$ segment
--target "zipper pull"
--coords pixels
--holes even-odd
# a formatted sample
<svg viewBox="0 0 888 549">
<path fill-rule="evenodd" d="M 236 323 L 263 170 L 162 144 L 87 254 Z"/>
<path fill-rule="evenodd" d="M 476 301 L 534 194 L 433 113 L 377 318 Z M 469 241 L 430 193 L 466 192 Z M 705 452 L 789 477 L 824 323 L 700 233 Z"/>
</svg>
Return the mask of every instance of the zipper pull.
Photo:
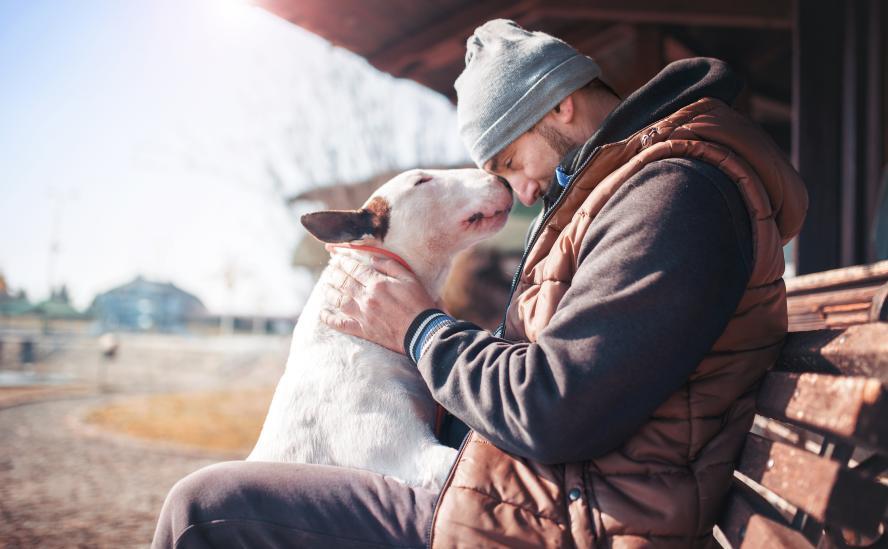
<svg viewBox="0 0 888 549">
<path fill-rule="evenodd" d="M 642 136 L 641 141 L 641 147 L 642 149 L 646 148 L 652 144 L 653 144 L 653 137 L 659 133 L 657 127 L 652 127 Z"/>
</svg>

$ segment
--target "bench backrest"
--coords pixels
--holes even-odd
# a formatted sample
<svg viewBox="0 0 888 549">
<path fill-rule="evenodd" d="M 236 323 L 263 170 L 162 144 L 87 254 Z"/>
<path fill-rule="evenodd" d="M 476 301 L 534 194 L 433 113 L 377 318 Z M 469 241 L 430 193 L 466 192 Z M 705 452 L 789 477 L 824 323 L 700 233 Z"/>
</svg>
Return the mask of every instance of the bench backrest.
<svg viewBox="0 0 888 549">
<path fill-rule="evenodd" d="M 870 265 L 800 277 L 787 283 L 790 331 L 778 365 L 764 377 L 757 396 L 757 415 L 739 461 L 732 490 L 718 526 L 717 536 L 723 545 L 746 548 L 771 547 L 887 547 L 888 486 L 884 476 L 888 469 L 888 303 L 888 261 Z"/>
</svg>

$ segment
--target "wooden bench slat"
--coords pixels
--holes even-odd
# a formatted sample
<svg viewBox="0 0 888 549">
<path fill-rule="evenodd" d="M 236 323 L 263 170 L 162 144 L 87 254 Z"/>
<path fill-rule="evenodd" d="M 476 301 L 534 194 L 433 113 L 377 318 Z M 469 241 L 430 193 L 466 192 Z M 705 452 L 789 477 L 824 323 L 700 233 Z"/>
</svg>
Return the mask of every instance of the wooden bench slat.
<svg viewBox="0 0 888 549">
<path fill-rule="evenodd" d="M 888 520 L 888 487 L 874 479 L 888 468 L 888 261 L 802 276 L 786 280 L 789 333 L 775 370 L 767 374 L 757 395 L 757 411 L 767 425 L 784 427 L 786 440 L 778 441 L 751 434 L 747 438 L 726 509 L 719 521 L 719 528 L 734 548 L 807 547 L 819 539 L 818 547 L 835 547 L 839 540 L 820 537 L 822 528 L 849 541 L 860 535 L 864 546 L 876 541 L 881 520 Z M 852 453 L 865 459 L 854 469 L 844 465 Z"/>
<path fill-rule="evenodd" d="M 791 331 L 837 328 L 883 319 L 882 315 L 888 283 L 888 260 L 873 264 L 840 269 L 791 278 L 786 281 L 787 293 L 787 307 L 789 326 Z"/>
<path fill-rule="evenodd" d="M 872 322 L 888 322 L 888 282 L 877 291 L 872 300 L 869 320 Z"/>
<path fill-rule="evenodd" d="M 812 373 L 769 372 L 765 377 L 757 396 L 757 409 L 761 415 L 787 422 L 818 432 L 842 438 L 874 449 L 888 455 L 888 422 L 886 418 L 886 390 L 878 379 L 859 377 L 844 377 Z"/>
<path fill-rule="evenodd" d="M 888 282 L 888 259 L 867 265 L 860 265 L 801 275 L 787 279 L 786 284 L 787 296 L 792 297 L 808 293 L 814 293 L 860 285 L 873 285 L 877 286 Z"/>
<path fill-rule="evenodd" d="M 738 469 L 743 474 L 825 524 L 848 528 L 867 534 L 876 534 L 885 510 L 888 506 L 888 488 L 833 460 L 822 458 L 805 450 L 750 434 L 747 438 Z"/>
<path fill-rule="evenodd" d="M 809 294 L 787 299 L 787 312 L 790 329 L 794 330 L 811 329 L 838 328 L 869 322 L 871 317 L 872 301 L 879 291 L 879 286 L 837 290 L 828 292 Z"/>
<path fill-rule="evenodd" d="M 864 376 L 878 379 L 884 383 L 888 383 L 888 322 L 878 322 L 848 327 L 844 329 L 824 330 L 805 332 L 793 332 L 788 334 L 776 368 L 781 371 L 807 372 L 812 371 L 837 375 Z"/>
<path fill-rule="evenodd" d="M 762 501 L 757 504 L 753 503 L 757 496 L 743 495 L 747 491 L 752 492 L 748 488 L 744 489 L 738 481 L 735 485 L 728 497 L 727 506 L 719 522 L 719 527 L 733 549 L 769 549 L 775 547 L 782 547 L 792 549 L 809 549 L 813 547 L 803 535 L 777 520 L 774 514 L 760 507 L 768 505 Z"/>
</svg>

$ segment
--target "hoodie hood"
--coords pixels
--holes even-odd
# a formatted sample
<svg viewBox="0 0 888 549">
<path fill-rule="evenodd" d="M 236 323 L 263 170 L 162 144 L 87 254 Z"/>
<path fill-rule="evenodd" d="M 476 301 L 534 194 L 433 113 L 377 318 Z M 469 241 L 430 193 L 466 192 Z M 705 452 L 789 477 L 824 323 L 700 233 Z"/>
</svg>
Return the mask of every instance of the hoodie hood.
<svg viewBox="0 0 888 549">
<path fill-rule="evenodd" d="M 716 98 L 731 105 L 743 87 L 743 82 L 725 62 L 714 58 L 700 57 L 680 60 L 669 64 L 650 80 L 622 101 L 605 119 L 594 135 L 582 146 L 575 149 L 566 155 L 560 166 L 564 173 L 573 174 L 598 146 L 625 139 L 646 126 L 704 97 Z M 546 197 L 547 204 L 552 202 L 563 189 L 553 180 Z"/>
</svg>

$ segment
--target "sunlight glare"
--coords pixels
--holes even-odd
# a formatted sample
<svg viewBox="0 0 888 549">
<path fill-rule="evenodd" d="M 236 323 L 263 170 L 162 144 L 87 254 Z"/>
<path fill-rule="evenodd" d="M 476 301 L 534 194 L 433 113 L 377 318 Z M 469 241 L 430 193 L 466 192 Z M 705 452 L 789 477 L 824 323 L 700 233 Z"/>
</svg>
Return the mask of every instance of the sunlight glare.
<svg viewBox="0 0 888 549">
<path fill-rule="evenodd" d="M 249 0 L 209 0 L 207 3 L 210 9 L 219 19 L 224 25 L 233 25 L 242 20 L 247 15 L 250 10 L 255 9 L 255 5 Z"/>
</svg>

